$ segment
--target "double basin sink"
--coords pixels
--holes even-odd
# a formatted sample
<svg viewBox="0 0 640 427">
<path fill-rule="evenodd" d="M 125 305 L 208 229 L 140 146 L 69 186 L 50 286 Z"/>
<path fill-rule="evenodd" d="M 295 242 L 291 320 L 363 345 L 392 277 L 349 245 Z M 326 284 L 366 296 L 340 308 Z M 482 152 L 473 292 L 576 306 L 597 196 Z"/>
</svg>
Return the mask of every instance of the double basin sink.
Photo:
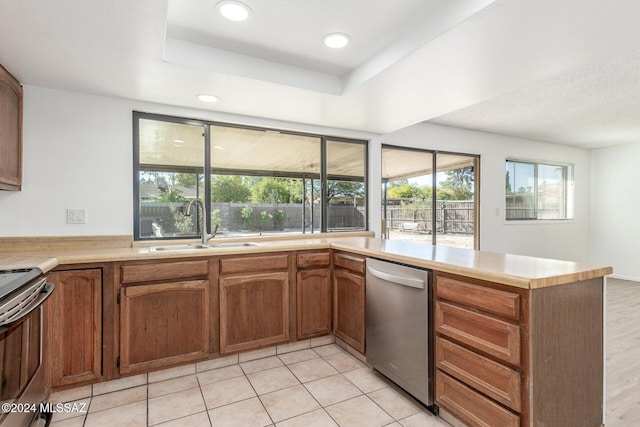
<svg viewBox="0 0 640 427">
<path fill-rule="evenodd" d="M 218 249 L 237 248 L 244 247 L 261 246 L 260 244 L 253 242 L 228 242 L 228 243 L 202 244 L 178 245 L 173 245 L 150 247 L 149 251 L 176 251 L 200 249 L 201 250 L 213 250 Z"/>
</svg>

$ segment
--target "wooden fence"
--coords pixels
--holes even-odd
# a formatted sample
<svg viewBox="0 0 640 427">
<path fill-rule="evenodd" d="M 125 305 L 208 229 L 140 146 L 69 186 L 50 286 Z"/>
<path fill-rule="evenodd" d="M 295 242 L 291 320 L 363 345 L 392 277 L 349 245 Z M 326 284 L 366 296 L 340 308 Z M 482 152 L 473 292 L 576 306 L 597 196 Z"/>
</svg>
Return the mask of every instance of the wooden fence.
<svg viewBox="0 0 640 427">
<path fill-rule="evenodd" d="M 431 203 L 425 204 L 416 204 L 410 203 L 402 205 L 386 206 L 386 225 L 389 229 L 401 231 L 406 231 L 431 234 L 433 231 L 433 213 L 435 213 L 436 228 L 436 232 L 440 234 L 474 234 L 475 220 L 475 207 L 473 201 L 459 201 L 437 200 L 435 211 L 432 207 Z M 383 205 L 382 216 L 385 214 Z"/>
</svg>

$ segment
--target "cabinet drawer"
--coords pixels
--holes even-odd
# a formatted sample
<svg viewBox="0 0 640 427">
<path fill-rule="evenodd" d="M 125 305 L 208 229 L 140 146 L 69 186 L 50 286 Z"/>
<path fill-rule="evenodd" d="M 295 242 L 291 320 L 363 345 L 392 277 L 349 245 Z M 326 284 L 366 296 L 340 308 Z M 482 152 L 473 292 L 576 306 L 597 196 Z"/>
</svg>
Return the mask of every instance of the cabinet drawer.
<svg viewBox="0 0 640 427">
<path fill-rule="evenodd" d="M 365 264 L 365 259 L 357 256 L 340 253 L 334 253 L 334 266 L 343 268 L 359 274 L 365 274 L 366 269 Z"/>
<path fill-rule="evenodd" d="M 329 252 L 314 252 L 310 253 L 297 253 L 297 268 L 301 269 L 313 267 L 328 267 L 330 263 L 330 259 Z"/>
<path fill-rule="evenodd" d="M 520 327 L 510 323 L 488 316 L 467 310 L 445 303 L 437 301 L 435 305 L 435 330 L 439 333 L 493 356 L 513 365 L 520 366 Z"/>
<path fill-rule="evenodd" d="M 164 263 L 137 264 L 133 265 L 125 265 L 121 266 L 121 283 L 130 283 L 163 280 L 180 279 L 194 277 L 204 276 L 208 275 L 208 260 L 197 260 L 195 261 L 184 261 Z"/>
<path fill-rule="evenodd" d="M 288 253 L 283 254 L 265 255 L 244 257 L 224 258 L 220 260 L 220 274 L 230 274 L 241 273 L 260 272 L 280 270 L 286 270 L 288 267 Z"/>
<path fill-rule="evenodd" d="M 435 399 L 437 404 L 443 407 L 469 426 L 485 426 L 518 427 L 520 424 L 520 417 L 447 375 L 437 370 L 436 373 L 436 394 Z"/>
<path fill-rule="evenodd" d="M 501 403 L 518 412 L 521 410 L 521 381 L 519 372 L 481 356 L 442 338 L 438 337 L 436 341 L 436 367 Z"/>
<path fill-rule="evenodd" d="M 475 308 L 487 312 L 516 320 L 520 320 L 520 297 L 518 294 L 494 289 L 462 281 L 447 277 L 437 276 L 436 285 L 436 296 L 445 299 Z"/>
</svg>

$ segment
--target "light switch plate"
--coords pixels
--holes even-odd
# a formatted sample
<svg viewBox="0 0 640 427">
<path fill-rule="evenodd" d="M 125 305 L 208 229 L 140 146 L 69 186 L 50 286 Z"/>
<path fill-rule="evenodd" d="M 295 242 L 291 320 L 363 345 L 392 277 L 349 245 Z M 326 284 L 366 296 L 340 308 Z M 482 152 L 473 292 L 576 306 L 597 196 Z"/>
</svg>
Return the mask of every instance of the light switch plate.
<svg viewBox="0 0 640 427">
<path fill-rule="evenodd" d="M 86 224 L 87 213 L 87 209 L 83 208 L 79 209 L 77 208 L 67 208 L 67 224 Z"/>
</svg>

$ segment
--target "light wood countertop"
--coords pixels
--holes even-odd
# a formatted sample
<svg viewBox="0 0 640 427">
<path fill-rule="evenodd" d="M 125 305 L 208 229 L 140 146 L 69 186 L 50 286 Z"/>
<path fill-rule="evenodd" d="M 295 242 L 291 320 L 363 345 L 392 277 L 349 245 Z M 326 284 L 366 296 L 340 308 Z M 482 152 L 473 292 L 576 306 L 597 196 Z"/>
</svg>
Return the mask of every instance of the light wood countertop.
<svg viewBox="0 0 640 427">
<path fill-rule="evenodd" d="M 74 238 L 65 243 L 65 238 L 27 238 L 23 241 L 18 238 L 0 239 L 0 269 L 36 266 L 46 272 L 61 264 L 76 264 L 134 260 L 166 259 L 282 251 L 293 251 L 331 248 L 441 271 L 518 287 L 531 289 L 558 285 L 605 276 L 613 272 L 610 266 L 597 266 L 573 262 L 431 245 L 420 243 L 384 240 L 371 237 L 369 232 L 356 234 L 333 234 L 285 236 L 243 239 L 259 242 L 261 246 L 207 249 L 193 249 L 178 251 L 151 251 L 150 246 L 178 244 L 174 242 L 133 243 L 124 236 Z M 219 243 L 234 241 L 220 238 Z"/>
</svg>

